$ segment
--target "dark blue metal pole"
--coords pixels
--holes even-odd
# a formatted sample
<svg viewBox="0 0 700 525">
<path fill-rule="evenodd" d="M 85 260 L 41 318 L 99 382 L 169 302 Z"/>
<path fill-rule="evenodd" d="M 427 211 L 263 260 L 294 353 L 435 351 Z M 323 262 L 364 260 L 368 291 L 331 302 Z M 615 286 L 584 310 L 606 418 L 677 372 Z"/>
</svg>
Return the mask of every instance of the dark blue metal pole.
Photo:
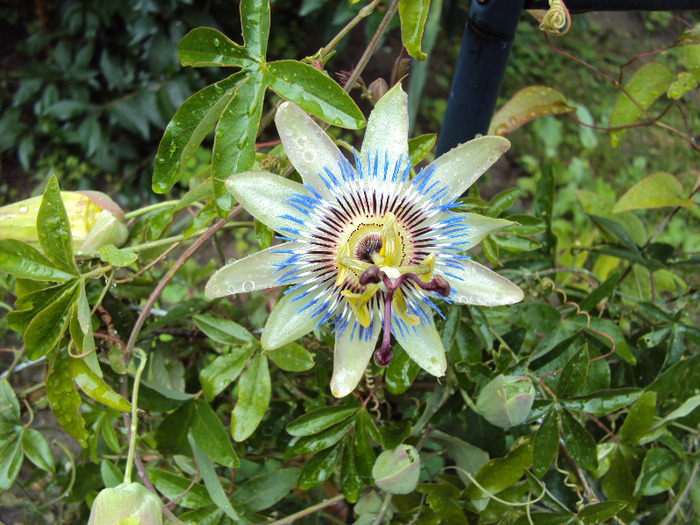
<svg viewBox="0 0 700 525">
<path fill-rule="evenodd" d="M 523 10 L 525 0 L 472 0 L 467 24 L 464 32 L 458 60 L 451 87 L 442 129 L 438 139 L 437 156 L 464 142 L 473 139 L 476 134 L 486 134 L 492 117 L 518 21 Z"/>
</svg>

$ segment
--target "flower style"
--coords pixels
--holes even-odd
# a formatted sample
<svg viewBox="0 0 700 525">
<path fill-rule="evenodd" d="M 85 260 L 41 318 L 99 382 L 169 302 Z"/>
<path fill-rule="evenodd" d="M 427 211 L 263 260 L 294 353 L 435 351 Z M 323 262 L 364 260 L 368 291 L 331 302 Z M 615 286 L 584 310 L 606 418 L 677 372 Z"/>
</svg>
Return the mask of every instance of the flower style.
<svg viewBox="0 0 700 525">
<path fill-rule="evenodd" d="M 391 335 L 415 362 L 434 376 L 443 376 L 446 369 L 445 352 L 433 320 L 434 300 L 439 297 L 455 303 L 494 306 L 520 302 L 524 294 L 517 286 L 463 254 L 490 233 L 510 225 L 510 221 L 454 212 L 455 200 L 510 147 L 506 139 L 494 136 L 480 137 L 455 148 L 412 177 L 408 151 L 407 96 L 398 84 L 381 98 L 369 118 L 362 147 L 352 166 L 322 129 L 296 105 L 287 101 L 279 107 L 275 120 L 286 153 L 303 180 L 303 184 L 263 171 L 235 174 L 226 181 L 228 189 L 250 214 L 283 236 L 285 242 L 231 263 L 214 273 L 204 291 L 209 298 L 290 285 L 271 313 L 260 339 L 263 349 L 274 349 L 296 340 L 324 323 L 333 327 L 335 335 L 334 364 L 330 390 L 339 398 L 355 389 L 373 353 L 378 364 L 387 365 L 391 358 Z M 383 330 L 382 345 L 374 351 Z"/>
</svg>

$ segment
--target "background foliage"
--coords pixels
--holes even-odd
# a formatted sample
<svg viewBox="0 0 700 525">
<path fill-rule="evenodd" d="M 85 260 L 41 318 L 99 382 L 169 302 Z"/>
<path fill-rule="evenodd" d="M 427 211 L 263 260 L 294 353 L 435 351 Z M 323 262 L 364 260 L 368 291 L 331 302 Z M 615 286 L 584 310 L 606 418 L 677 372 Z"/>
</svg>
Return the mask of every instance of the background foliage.
<svg viewBox="0 0 700 525">
<path fill-rule="evenodd" d="M 415 58 L 426 52 L 429 64 L 412 61 L 408 80 L 416 135 L 438 131 L 465 15 L 455 2 L 404 2 L 273 2 L 268 36 L 265 1 L 242 1 L 243 24 L 229 2 L 194 3 L 174 0 L 99 3 L 68 0 L 53 4 L 13 2 L 0 8 L 4 28 L 15 37 L 3 59 L 1 134 L 3 199 L 8 203 L 41 191 L 35 244 L 0 240 L 4 366 L 0 383 L 0 514 L 6 523 L 85 522 L 97 492 L 121 483 L 126 466 L 133 349 L 142 348 L 150 357 L 141 387 L 136 468 L 169 505 L 166 518 L 187 523 L 282 523 L 289 515 L 310 522 L 347 523 L 697 523 L 700 504 L 697 457 L 699 389 L 697 143 L 700 42 L 692 14 L 575 16 L 572 30 L 561 39 L 544 39 L 535 21 L 525 15 L 520 23 L 493 131 L 507 133 L 514 150 L 461 204 L 467 209 L 519 223 L 487 239 L 478 255 L 526 290 L 526 300 L 517 306 L 492 308 L 444 306 L 441 332 L 450 365 L 442 383 L 423 373 L 397 348 L 387 369 L 372 367 L 356 395 L 334 400 L 328 389 L 333 337 L 325 327 L 280 350 L 262 353 L 258 339 L 274 296 L 255 293 L 211 303 L 200 293 L 205 280 L 222 262 L 269 246 L 272 232 L 241 214 L 222 222 L 234 205 L 219 184 L 230 172 L 259 167 L 294 177 L 269 121 L 279 97 L 291 99 L 327 123 L 340 144 L 355 144 L 374 95 L 373 79 L 397 80 L 409 65 L 401 40 Z M 77 255 L 71 246 L 60 189 L 103 189 L 128 210 L 129 236 L 125 245 Z M 503 430 L 477 413 L 479 394 L 500 375 L 531 378 L 537 390 L 534 406 L 522 424 Z M 402 494 L 383 468 L 388 458 L 406 469 L 399 479 L 413 481 Z M 361 71 L 363 84 L 347 98 L 340 86 Z M 421 159 L 433 141 L 426 135 L 412 143 L 412 154 Z M 368 44 L 374 52 L 368 64 L 360 57 Z M 415 450 L 420 463 L 404 459 Z"/>
</svg>

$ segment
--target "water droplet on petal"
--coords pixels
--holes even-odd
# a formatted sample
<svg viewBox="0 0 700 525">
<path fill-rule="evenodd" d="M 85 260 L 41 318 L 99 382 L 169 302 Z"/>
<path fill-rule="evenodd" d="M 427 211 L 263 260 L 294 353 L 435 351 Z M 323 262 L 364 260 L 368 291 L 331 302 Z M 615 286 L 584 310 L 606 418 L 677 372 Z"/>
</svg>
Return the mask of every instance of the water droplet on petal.
<svg viewBox="0 0 700 525">
<path fill-rule="evenodd" d="M 229 285 L 228 290 L 230 294 L 236 294 L 237 292 L 237 290 L 235 286 L 233 285 Z"/>
<path fill-rule="evenodd" d="M 492 155 L 488 157 L 488 162 L 491 164 L 495 163 L 498 158 L 498 157 Z"/>
<path fill-rule="evenodd" d="M 28 210 L 27 206 L 20 206 L 19 211 L 22 213 L 26 213 Z"/>
<path fill-rule="evenodd" d="M 314 152 L 310 150 L 308 150 L 304 152 L 302 156 L 305 161 L 310 163 L 311 162 L 314 160 L 315 156 Z"/>
<path fill-rule="evenodd" d="M 243 291 L 247 293 L 253 291 L 255 288 L 255 283 L 252 281 L 247 281 L 243 283 Z"/>
</svg>

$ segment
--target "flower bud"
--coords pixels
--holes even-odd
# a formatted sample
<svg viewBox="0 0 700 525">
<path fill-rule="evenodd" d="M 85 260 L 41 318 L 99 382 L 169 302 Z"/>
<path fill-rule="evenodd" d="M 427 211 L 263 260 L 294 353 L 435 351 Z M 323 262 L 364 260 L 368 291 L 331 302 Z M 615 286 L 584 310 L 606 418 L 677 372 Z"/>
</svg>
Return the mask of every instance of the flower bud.
<svg viewBox="0 0 700 525">
<path fill-rule="evenodd" d="M 530 379 L 522 376 L 505 376 L 501 374 L 488 383 L 481 391 L 476 402 L 476 406 L 478 413 L 493 425 L 503 428 L 508 428 L 522 424 L 529 415 L 535 396 L 535 389 Z"/>
<path fill-rule="evenodd" d="M 123 222 L 124 214 L 120 207 L 104 193 L 92 191 L 60 192 L 71 228 L 73 249 L 78 253 L 91 254 L 97 253 L 100 248 L 108 244 L 113 244 L 118 247 L 125 243 L 129 232 Z M 38 196 L 18 202 L 0 208 L 0 239 L 13 239 L 25 242 L 38 247 L 37 217 L 43 196 Z"/>
<path fill-rule="evenodd" d="M 382 78 L 378 78 L 369 85 L 368 90 L 370 98 L 371 103 L 374 105 L 386 94 L 389 89 L 387 82 Z"/>
<path fill-rule="evenodd" d="M 114 488 L 102 490 L 93 503 L 89 519 L 88 525 L 115 525 L 120 523 L 139 525 L 162 525 L 162 503 L 159 497 L 138 483 L 133 483 L 126 485 L 122 484 Z"/>
<path fill-rule="evenodd" d="M 375 480 L 376 485 L 383 490 L 392 494 L 410 494 L 416 487 L 419 479 L 420 469 L 420 457 L 418 452 L 413 446 L 407 445 L 401 445 L 395 449 L 382 452 L 378 457 L 372 469 L 372 475 Z"/>
</svg>

